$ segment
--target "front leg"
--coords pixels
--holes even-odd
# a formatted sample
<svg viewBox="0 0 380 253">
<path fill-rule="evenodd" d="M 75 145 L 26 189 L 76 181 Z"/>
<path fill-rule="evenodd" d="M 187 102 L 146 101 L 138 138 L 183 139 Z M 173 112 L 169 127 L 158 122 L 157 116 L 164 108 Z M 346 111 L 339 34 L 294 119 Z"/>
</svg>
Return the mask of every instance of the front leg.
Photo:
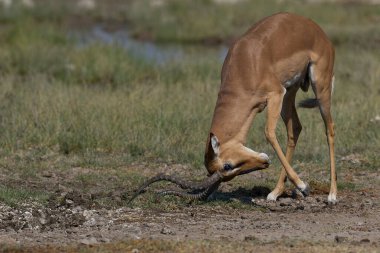
<svg viewBox="0 0 380 253">
<path fill-rule="evenodd" d="M 295 99 L 298 88 L 296 89 L 292 89 L 288 90 L 284 97 L 282 104 L 281 116 L 285 124 L 287 131 L 287 137 L 286 159 L 290 165 L 293 155 L 296 145 L 298 138 L 302 129 L 302 127 L 298 117 L 295 105 Z M 286 171 L 282 167 L 281 173 L 276 186 L 270 194 L 268 194 L 267 199 L 275 201 L 285 190 L 285 184 L 287 177 Z"/>
<path fill-rule="evenodd" d="M 268 102 L 267 106 L 268 106 L 267 122 L 265 130 L 265 134 L 267 139 L 270 143 L 275 151 L 286 173 L 290 180 L 304 195 L 308 195 L 310 191 L 308 184 L 304 183 L 290 165 L 281 148 L 278 142 L 275 131 L 282 107 L 283 98 L 287 90 L 283 89 L 282 91 L 276 92 L 271 93 L 268 98 Z"/>
</svg>

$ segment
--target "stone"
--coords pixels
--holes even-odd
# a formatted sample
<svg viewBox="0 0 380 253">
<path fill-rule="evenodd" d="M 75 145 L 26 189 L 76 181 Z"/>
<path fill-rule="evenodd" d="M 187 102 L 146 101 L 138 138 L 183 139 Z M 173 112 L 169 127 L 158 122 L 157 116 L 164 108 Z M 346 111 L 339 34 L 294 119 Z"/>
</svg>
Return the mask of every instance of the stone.
<svg viewBox="0 0 380 253">
<path fill-rule="evenodd" d="M 86 238 L 79 241 L 81 244 L 88 245 L 93 245 L 98 243 L 97 239 L 94 237 L 88 237 L 90 238 Z"/>
<path fill-rule="evenodd" d="M 347 241 L 348 238 L 343 236 L 337 236 L 339 235 L 335 236 L 334 240 L 336 240 L 334 241 L 338 243 L 342 243 L 346 241 Z"/>
<path fill-rule="evenodd" d="M 175 235 L 175 232 L 170 230 L 169 228 L 163 227 L 160 232 L 161 234 L 170 235 Z"/>
</svg>

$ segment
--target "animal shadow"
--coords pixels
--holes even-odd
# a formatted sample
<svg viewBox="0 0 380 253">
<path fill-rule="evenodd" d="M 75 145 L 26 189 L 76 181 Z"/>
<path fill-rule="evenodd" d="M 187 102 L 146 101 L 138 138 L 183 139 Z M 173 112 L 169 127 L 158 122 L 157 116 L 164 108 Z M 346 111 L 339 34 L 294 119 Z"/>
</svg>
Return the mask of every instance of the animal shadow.
<svg viewBox="0 0 380 253">
<path fill-rule="evenodd" d="M 271 191 L 268 187 L 260 186 L 255 186 L 251 189 L 248 189 L 240 187 L 230 192 L 224 192 L 218 191 L 214 193 L 209 197 L 209 201 L 225 201 L 227 202 L 239 200 L 241 203 L 250 204 L 253 197 L 254 198 L 266 198 L 267 196 Z"/>
</svg>

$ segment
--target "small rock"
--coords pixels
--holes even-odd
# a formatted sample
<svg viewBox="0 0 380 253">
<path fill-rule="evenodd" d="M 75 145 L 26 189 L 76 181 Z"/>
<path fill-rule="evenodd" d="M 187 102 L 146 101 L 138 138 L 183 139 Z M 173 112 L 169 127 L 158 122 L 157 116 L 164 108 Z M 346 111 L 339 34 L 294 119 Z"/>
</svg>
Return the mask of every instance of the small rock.
<svg viewBox="0 0 380 253">
<path fill-rule="evenodd" d="M 39 218 L 39 222 L 43 225 L 47 224 L 47 220 L 44 218 Z"/>
<path fill-rule="evenodd" d="M 342 243 L 346 241 L 347 241 L 347 237 L 341 236 L 335 236 L 334 240 L 336 240 L 334 241 L 338 243 Z"/>
<path fill-rule="evenodd" d="M 244 241 L 258 241 L 258 240 L 255 236 L 249 235 L 250 236 L 245 236 L 244 239 Z"/>
<path fill-rule="evenodd" d="M 54 176 L 54 174 L 48 171 L 44 171 L 42 174 L 42 177 L 50 178 Z"/>
<path fill-rule="evenodd" d="M 302 205 L 300 205 L 296 207 L 296 210 L 303 210 L 306 208 Z"/>
<path fill-rule="evenodd" d="M 292 199 L 290 198 L 281 198 L 280 197 L 279 202 L 284 203 L 291 203 L 292 201 Z"/>
<path fill-rule="evenodd" d="M 351 154 L 346 156 L 345 156 L 341 158 L 341 161 L 345 161 L 353 164 L 360 165 L 362 162 L 363 161 L 361 156 L 358 154 Z"/>
<path fill-rule="evenodd" d="M 97 222 L 95 218 L 93 217 L 89 218 L 90 219 L 85 218 L 86 221 L 82 224 L 85 226 L 92 227 L 97 225 Z"/>
<path fill-rule="evenodd" d="M 81 206 L 77 206 L 73 208 L 72 211 L 74 213 L 78 213 L 82 212 L 82 207 Z"/>
<path fill-rule="evenodd" d="M 162 234 L 169 235 L 170 234 L 171 235 L 175 235 L 175 232 L 172 231 L 168 228 L 165 227 L 161 229 L 160 233 Z"/>
<path fill-rule="evenodd" d="M 27 211 L 24 213 L 24 216 L 25 220 L 29 221 L 33 219 L 33 217 L 32 213 L 31 213 Z"/>
<path fill-rule="evenodd" d="M 93 213 L 93 211 L 91 210 L 85 210 L 83 211 L 83 215 L 86 219 L 90 219 Z"/>
<path fill-rule="evenodd" d="M 93 245 L 98 243 L 97 239 L 94 237 L 89 237 L 91 238 L 87 238 L 80 240 L 80 243 L 86 245 Z"/>
<path fill-rule="evenodd" d="M 68 206 L 72 206 L 74 203 L 74 201 L 70 199 L 65 199 L 65 202 Z"/>
<path fill-rule="evenodd" d="M 360 242 L 363 243 L 368 243 L 371 241 L 367 238 L 362 239 Z"/>
<path fill-rule="evenodd" d="M 101 239 L 100 237 L 100 242 L 107 243 L 109 243 L 111 240 L 107 238 L 102 237 Z"/>
<path fill-rule="evenodd" d="M 279 201 L 280 202 L 280 206 L 291 206 L 292 200 L 293 199 L 287 198 L 280 198 Z"/>
</svg>

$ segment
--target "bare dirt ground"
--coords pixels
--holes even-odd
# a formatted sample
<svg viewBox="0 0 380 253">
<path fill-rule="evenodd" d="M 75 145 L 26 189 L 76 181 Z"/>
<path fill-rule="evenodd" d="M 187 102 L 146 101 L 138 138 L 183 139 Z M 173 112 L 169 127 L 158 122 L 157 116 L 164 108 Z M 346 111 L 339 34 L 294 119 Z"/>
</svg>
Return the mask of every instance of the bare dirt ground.
<svg viewBox="0 0 380 253">
<path fill-rule="evenodd" d="M 60 185 L 53 196 L 48 200 L 48 204 L 28 203 L 15 207 L 0 203 L 0 250 L 12 252 L 35 249 L 40 252 L 41 247 L 69 247 L 76 245 L 87 247 L 98 247 L 95 245 L 107 245 L 120 242 L 166 241 L 177 242 L 207 240 L 250 244 L 262 247 L 264 251 L 272 251 L 271 245 L 278 244 L 282 247 L 301 249 L 298 242 L 306 242 L 313 245 L 339 245 L 348 248 L 357 247 L 365 251 L 369 249 L 375 252 L 380 251 L 380 190 L 377 185 L 366 189 L 340 191 L 338 205 L 327 205 L 327 193 L 314 188 L 310 197 L 302 198 L 297 195 L 292 195 L 290 191 L 276 202 L 269 202 L 264 199 L 270 189 L 257 186 L 250 190 L 241 188 L 231 192 L 230 186 L 225 185 L 205 203 L 195 203 L 183 206 L 174 211 L 164 211 L 159 209 L 118 206 L 110 208 L 93 205 L 95 195 L 66 188 Z M 212 203 L 223 200 L 242 203 L 250 208 L 236 208 Z M 360 180 L 380 179 L 380 172 L 359 174 Z M 113 198 L 117 200 L 121 197 L 116 194 Z"/>
<path fill-rule="evenodd" d="M 201 205 L 184 208 L 181 212 L 169 213 L 151 210 L 145 210 L 124 207 L 110 210 L 104 209 L 88 209 L 80 205 L 73 207 L 66 206 L 54 207 L 43 207 L 33 203 L 17 208 L 1 205 L 1 241 L 13 244 L 33 245 L 54 243 L 67 244 L 75 243 L 90 244 L 130 239 L 199 239 L 256 240 L 268 242 L 275 240 L 292 239 L 318 241 L 368 243 L 380 243 L 379 192 L 373 193 L 361 192 L 352 194 L 348 193 L 341 194 L 340 201 L 336 206 L 329 206 L 322 199 L 326 196 L 316 195 L 299 200 L 284 197 L 275 203 L 260 199 L 255 200 L 258 210 L 243 210 L 225 209 Z"/>
</svg>

